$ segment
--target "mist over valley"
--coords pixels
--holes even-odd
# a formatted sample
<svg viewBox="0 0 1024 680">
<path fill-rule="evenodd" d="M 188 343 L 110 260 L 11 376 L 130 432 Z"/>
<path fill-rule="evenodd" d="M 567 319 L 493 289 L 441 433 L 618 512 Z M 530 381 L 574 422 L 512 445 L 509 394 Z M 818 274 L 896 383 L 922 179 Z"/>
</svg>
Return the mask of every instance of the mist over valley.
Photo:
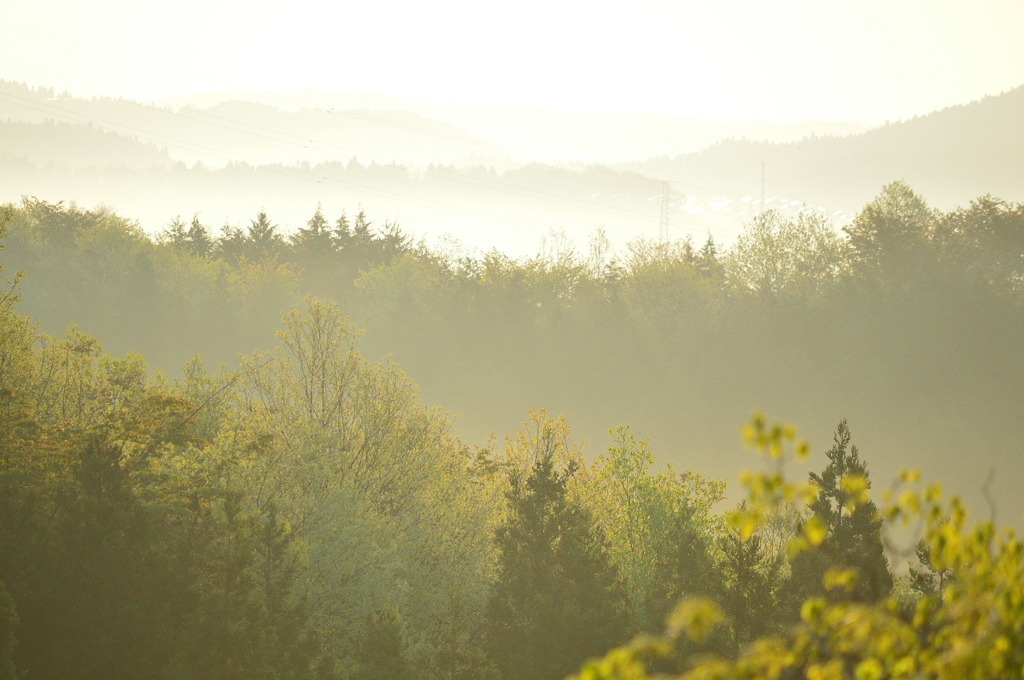
<svg viewBox="0 0 1024 680">
<path fill-rule="evenodd" d="M 0 680 L 698 680 L 710 678 L 1018 678 L 1024 661 L 1024 495 L 1024 127 L 1024 58 L 1017 35 L 1024 11 L 1014 0 L 985 0 L 983 8 L 883 3 L 731 2 L 698 6 L 652 0 L 603 8 L 579 2 L 287 4 L 185 0 L 164 9 L 118 0 L 86 6 L 46 0 L 9 7 L 0 28 Z"/>
</svg>

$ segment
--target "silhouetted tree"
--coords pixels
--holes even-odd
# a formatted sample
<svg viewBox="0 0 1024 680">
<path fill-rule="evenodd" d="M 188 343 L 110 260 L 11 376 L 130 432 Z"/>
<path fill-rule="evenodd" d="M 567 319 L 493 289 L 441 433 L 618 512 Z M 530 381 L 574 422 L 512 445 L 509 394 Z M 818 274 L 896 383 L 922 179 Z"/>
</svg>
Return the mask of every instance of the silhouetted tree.
<svg viewBox="0 0 1024 680">
<path fill-rule="evenodd" d="M 198 214 L 194 215 L 190 226 L 185 235 L 185 241 L 189 249 L 192 254 L 201 257 L 209 256 L 213 250 L 213 241 L 207 228 L 199 222 Z"/>
<path fill-rule="evenodd" d="M 961 208 L 941 216 L 936 229 L 936 239 L 941 249 L 941 259 L 962 277 L 991 285 L 1004 290 L 1021 290 L 1024 279 L 1024 203 L 1013 204 L 990 196 L 985 196 L 973 201 L 967 209 Z"/>
<path fill-rule="evenodd" d="M 255 219 L 251 220 L 247 232 L 247 254 L 252 260 L 264 259 L 280 252 L 284 245 L 284 239 L 277 231 L 277 225 L 271 223 L 266 212 L 262 209 Z"/>
<path fill-rule="evenodd" d="M 667 587 L 663 601 L 657 611 L 656 618 L 662 621 L 681 598 L 689 596 L 714 597 L 720 593 L 722 586 L 721 576 L 716 569 L 712 553 L 713 536 L 702 532 L 701 522 L 695 518 L 695 510 L 684 503 L 674 514 L 669 531 L 669 542 L 672 547 L 660 567 L 661 579 Z"/>
<path fill-rule="evenodd" d="M 860 457 L 856 446 L 851 446 L 851 435 L 845 418 L 838 425 L 832 447 L 826 452 L 829 462 L 821 474 L 811 473 L 810 479 L 819 489 L 816 499 L 809 508 L 827 530 L 827 535 L 819 547 L 799 553 L 792 563 L 790 579 L 785 588 L 786 600 L 794 607 L 809 597 L 826 595 L 832 599 L 874 602 L 886 596 L 891 591 L 893 583 L 881 538 L 882 521 L 873 502 L 858 500 L 858 486 L 862 483 L 870 489 L 867 465 Z M 830 567 L 855 571 L 857 581 L 850 590 L 835 589 L 826 591 L 822 578 Z"/>
<path fill-rule="evenodd" d="M 349 246 L 352 241 L 353 237 L 351 224 L 344 210 L 336 222 L 332 234 L 336 250 L 342 250 Z"/>
<path fill-rule="evenodd" d="M 300 262 L 304 263 L 323 259 L 329 257 L 334 251 L 334 237 L 329 227 L 329 223 L 324 216 L 320 205 L 318 204 L 316 211 L 304 227 L 297 230 L 290 240 L 293 251 Z"/>
<path fill-rule="evenodd" d="M 911 588 L 925 596 L 936 596 L 941 602 L 946 587 L 953 578 L 953 573 L 949 569 L 940 570 L 934 567 L 931 557 L 931 551 L 925 541 L 921 540 L 915 547 L 915 551 L 920 567 L 912 565 L 908 568 Z"/>
<path fill-rule="evenodd" d="M 248 256 L 248 243 L 246 235 L 241 229 L 226 224 L 221 227 L 221 234 L 215 243 L 214 252 L 216 256 L 231 264 L 236 264 L 241 257 Z"/>
<path fill-rule="evenodd" d="M 186 241 L 187 230 L 184 223 L 179 215 L 175 217 L 169 225 L 159 234 L 158 238 L 160 242 L 166 243 L 177 249 L 182 249 Z"/>
<path fill-rule="evenodd" d="M 936 214 L 923 198 L 902 181 L 896 181 L 885 186 L 879 195 L 858 214 L 852 225 L 845 228 L 858 267 L 863 272 L 881 276 L 891 281 L 898 281 L 912 278 L 923 264 L 930 234 L 935 224 Z"/>
<path fill-rule="evenodd" d="M 512 474 L 508 496 L 510 511 L 508 519 L 497 530 L 495 540 L 499 551 L 497 579 L 487 612 L 488 641 L 491 655 L 506 680 L 538 680 L 562 678 L 582 662 L 623 640 L 626 633 L 624 599 L 618 578 L 607 556 L 590 514 L 578 503 L 569 498 L 567 484 L 577 470 L 576 463 L 568 463 L 564 469 L 557 470 L 551 453 L 544 453 L 533 464 L 528 475 Z"/>
<path fill-rule="evenodd" d="M 720 281 L 724 275 L 724 270 L 720 259 L 718 246 L 714 240 L 713 236 L 709 233 L 706 241 L 696 255 L 695 262 L 696 266 L 706 277 L 715 281 Z"/>
<path fill-rule="evenodd" d="M 723 581 L 721 603 L 731 622 L 733 651 L 737 653 L 742 645 L 771 631 L 777 623 L 775 615 L 775 590 L 778 566 L 764 548 L 761 537 L 757 532 L 746 538 L 738 529 L 728 529 L 719 539 L 719 547 L 721 552 L 720 575 Z"/>
</svg>

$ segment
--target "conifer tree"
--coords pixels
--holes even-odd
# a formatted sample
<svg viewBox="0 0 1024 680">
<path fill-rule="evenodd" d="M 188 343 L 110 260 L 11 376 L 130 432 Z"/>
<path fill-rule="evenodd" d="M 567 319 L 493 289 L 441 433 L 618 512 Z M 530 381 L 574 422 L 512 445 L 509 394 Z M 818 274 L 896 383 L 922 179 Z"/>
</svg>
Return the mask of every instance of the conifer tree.
<svg viewBox="0 0 1024 680">
<path fill-rule="evenodd" d="M 775 604 L 775 578 L 779 561 L 773 561 L 766 550 L 759 532 L 747 537 L 738 529 L 729 529 L 720 537 L 719 544 L 722 556 L 719 574 L 723 581 L 721 604 L 731 620 L 733 653 L 738 652 L 741 646 L 771 631 L 774 621 L 773 613 Z"/>
<path fill-rule="evenodd" d="M 538 680 L 562 678 L 587 659 L 601 654 L 626 637 L 624 596 L 618 579 L 590 513 L 569 494 L 568 484 L 579 468 L 573 459 L 558 468 L 550 447 L 540 453 L 526 474 L 512 473 L 507 497 L 511 508 L 507 519 L 497 530 L 495 538 L 499 553 L 497 581 L 486 613 L 490 654 L 506 680 Z"/>
<path fill-rule="evenodd" d="M 232 226 L 228 224 L 224 224 L 221 229 L 221 233 L 215 244 L 214 253 L 216 256 L 234 265 L 238 263 L 241 258 L 247 256 L 248 250 L 248 241 L 245 233 L 240 228 Z"/>
<path fill-rule="evenodd" d="M 293 251 L 300 260 L 310 260 L 328 255 L 334 251 L 334 239 L 328 222 L 323 214 L 321 205 L 318 204 L 316 211 L 304 228 L 299 228 L 291 238 L 291 243 Z"/>
<path fill-rule="evenodd" d="M 167 227 L 159 234 L 158 239 L 160 242 L 169 244 L 175 248 L 179 248 L 185 243 L 186 239 L 187 230 L 184 223 L 179 215 L 175 217 Z"/>
<path fill-rule="evenodd" d="M 855 571 L 856 583 L 848 590 L 834 589 L 827 592 L 831 599 L 873 602 L 885 597 L 892 589 L 893 581 L 884 552 L 881 536 L 882 521 L 873 502 L 859 500 L 860 493 L 870 488 L 867 464 L 861 460 L 857 447 L 850 444 L 851 435 L 845 418 L 838 424 L 832 448 L 825 453 L 830 461 L 821 474 L 810 473 L 810 481 L 818 487 L 817 499 L 809 506 L 814 515 L 813 521 L 820 522 L 827 534 L 817 549 L 800 553 L 792 564 L 790 580 L 786 587 L 787 601 L 796 606 L 807 598 L 826 594 L 822 579 L 829 568 Z"/>
<path fill-rule="evenodd" d="M 908 570 L 911 588 L 925 596 L 936 596 L 941 602 L 946 587 L 953 578 L 952 570 L 948 569 L 940 569 L 935 566 L 932 557 L 931 550 L 926 541 L 920 540 L 916 546 L 915 551 L 917 559 L 920 564 L 920 568 L 911 565 Z"/>
<path fill-rule="evenodd" d="M 696 268 L 706 277 L 715 281 L 720 281 L 724 275 L 724 269 L 721 260 L 718 246 L 709 231 L 707 239 L 696 255 Z"/>
<path fill-rule="evenodd" d="M 247 233 L 247 255 L 254 260 L 266 258 L 280 251 L 284 243 L 282 236 L 277 231 L 277 226 L 271 222 L 265 210 L 261 210 L 255 219 L 251 220 Z"/>
<path fill-rule="evenodd" d="M 650 603 L 649 610 L 659 620 L 664 621 L 678 602 L 685 597 L 717 597 L 723 588 L 721 574 L 716 568 L 712 540 L 702 526 L 699 509 L 684 499 L 676 507 L 670 524 L 666 527 L 665 538 L 670 548 L 659 561 L 657 572 L 664 586 L 661 600 Z"/>
<path fill-rule="evenodd" d="M 213 249 L 213 241 L 207 228 L 199 220 L 198 214 L 194 214 L 191 224 L 185 235 L 185 241 L 193 254 L 199 256 L 207 256 L 211 254 Z"/>
<path fill-rule="evenodd" d="M 336 222 L 335 227 L 332 232 L 335 246 L 337 250 L 344 250 L 351 242 L 353 238 L 351 225 L 345 211 L 344 210 Z"/>
</svg>

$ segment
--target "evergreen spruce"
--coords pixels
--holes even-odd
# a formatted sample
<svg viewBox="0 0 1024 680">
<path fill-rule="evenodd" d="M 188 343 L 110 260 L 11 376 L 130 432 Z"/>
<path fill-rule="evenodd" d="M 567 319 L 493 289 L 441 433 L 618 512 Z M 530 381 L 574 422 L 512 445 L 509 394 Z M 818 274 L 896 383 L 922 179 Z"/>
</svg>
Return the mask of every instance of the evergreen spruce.
<svg viewBox="0 0 1024 680">
<path fill-rule="evenodd" d="M 910 587 L 922 595 L 937 597 L 941 602 L 946 587 L 954 577 L 950 569 L 939 569 L 934 566 L 930 546 L 922 539 L 916 546 L 915 551 L 920 567 L 909 566 Z"/>
<path fill-rule="evenodd" d="M 495 534 L 499 551 L 498 576 L 487 611 L 490 654 L 506 680 L 538 680 L 562 678 L 578 668 L 581 663 L 604 652 L 626 639 L 624 596 L 618 579 L 590 513 L 569 496 L 567 486 L 578 467 L 573 463 L 558 471 L 551 453 L 539 455 L 527 477 L 513 473 L 508 498 L 511 507 L 508 518 Z"/>
<path fill-rule="evenodd" d="M 826 453 L 829 463 L 821 474 L 811 473 L 810 478 L 820 491 L 810 509 L 827 527 L 827 536 L 818 548 L 800 553 L 792 563 L 791 578 L 786 588 L 787 600 L 795 607 L 809 597 L 826 595 L 833 600 L 849 600 L 861 602 L 875 602 L 888 595 L 892 588 L 893 582 L 881 538 L 882 521 L 873 502 L 856 502 L 855 494 L 843 485 L 844 478 L 863 478 L 870 488 L 867 464 L 861 460 L 857 447 L 850 444 L 851 435 L 845 418 L 838 424 L 832 448 Z M 822 580 L 829 568 L 852 570 L 858 575 L 852 590 L 835 589 L 826 591 Z"/>
<path fill-rule="evenodd" d="M 775 622 L 775 584 L 778 562 L 770 557 L 758 532 L 746 538 L 738 529 L 726 530 L 719 541 L 722 556 L 720 576 L 723 580 L 721 603 L 731 622 L 733 653 L 738 653 L 742 646 L 761 636 L 771 632 Z"/>
<path fill-rule="evenodd" d="M 199 220 L 198 214 L 194 215 L 190 226 L 184 236 L 184 240 L 190 250 L 194 255 L 202 257 L 208 256 L 212 253 L 214 246 L 213 240 L 210 235 L 209 231 Z"/>
<path fill-rule="evenodd" d="M 302 262 L 314 262 L 318 259 L 333 254 L 335 249 L 334 238 L 328 222 L 323 214 L 321 205 L 318 204 L 316 211 L 304 228 L 299 228 L 291 238 L 292 249 L 295 256 Z"/>
<path fill-rule="evenodd" d="M 280 252 L 283 248 L 284 240 L 277 230 L 277 225 L 273 224 L 265 211 L 261 210 L 255 219 L 251 220 L 247 233 L 247 256 L 253 260 L 261 260 Z"/>
</svg>

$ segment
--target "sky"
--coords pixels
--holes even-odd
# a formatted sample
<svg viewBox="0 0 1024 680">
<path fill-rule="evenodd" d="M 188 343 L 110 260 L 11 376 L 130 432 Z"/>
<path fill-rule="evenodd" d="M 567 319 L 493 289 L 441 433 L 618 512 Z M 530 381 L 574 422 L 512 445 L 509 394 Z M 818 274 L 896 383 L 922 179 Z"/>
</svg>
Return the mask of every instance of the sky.
<svg viewBox="0 0 1024 680">
<path fill-rule="evenodd" d="M 1024 83 L 1024 55 L 1019 36 L 1024 28 L 1024 0 L 717 0 L 636 0 L 602 3 L 577 0 L 518 0 L 514 3 L 455 0 L 410 1 L 234 0 L 94 0 L 89 2 L 0 0 L 0 78 L 87 95 L 153 100 L 206 92 L 302 89 L 377 93 L 441 101 L 473 101 L 608 112 L 654 112 L 721 120 L 837 120 L 876 124 L 903 119 L 1008 90 Z"/>
</svg>

